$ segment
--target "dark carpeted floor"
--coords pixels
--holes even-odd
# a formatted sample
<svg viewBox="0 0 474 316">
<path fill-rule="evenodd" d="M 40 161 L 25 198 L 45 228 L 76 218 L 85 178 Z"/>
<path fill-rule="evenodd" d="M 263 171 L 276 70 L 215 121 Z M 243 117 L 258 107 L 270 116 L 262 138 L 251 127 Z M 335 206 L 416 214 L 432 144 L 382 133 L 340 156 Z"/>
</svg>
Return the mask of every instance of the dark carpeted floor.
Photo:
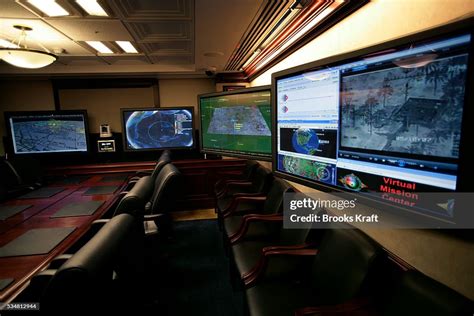
<svg viewBox="0 0 474 316">
<path fill-rule="evenodd" d="M 206 315 L 239 316 L 243 315 L 243 297 L 241 292 L 234 292 L 229 279 L 229 262 L 224 253 L 222 242 L 222 235 L 218 229 L 216 220 L 196 220 L 196 221 L 175 222 L 171 240 L 158 242 L 154 247 L 156 252 L 152 262 L 157 273 L 151 282 L 155 283 L 157 302 L 160 315 Z"/>
</svg>

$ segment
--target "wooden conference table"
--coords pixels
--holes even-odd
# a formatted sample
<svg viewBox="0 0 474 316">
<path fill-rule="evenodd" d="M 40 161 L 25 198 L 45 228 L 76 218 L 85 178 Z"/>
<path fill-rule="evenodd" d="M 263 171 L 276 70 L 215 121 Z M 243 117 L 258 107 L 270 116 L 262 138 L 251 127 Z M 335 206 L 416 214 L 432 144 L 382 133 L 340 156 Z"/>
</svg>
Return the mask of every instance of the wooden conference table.
<svg viewBox="0 0 474 316">
<path fill-rule="evenodd" d="M 11 302 L 26 287 L 33 276 L 47 267 L 51 260 L 64 253 L 85 234 L 93 221 L 100 218 L 109 210 L 113 208 L 127 184 L 129 177 L 134 175 L 136 170 L 152 170 L 156 162 L 133 162 L 83 165 L 50 168 L 47 173 L 59 179 L 25 196 L 0 203 L 0 303 Z M 214 206 L 213 189 L 214 183 L 225 173 L 239 173 L 245 165 L 245 160 L 237 159 L 213 160 L 194 159 L 173 161 L 183 175 L 185 184 L 176 203 L 178 209 L 205 208 Z"/>
</svg>

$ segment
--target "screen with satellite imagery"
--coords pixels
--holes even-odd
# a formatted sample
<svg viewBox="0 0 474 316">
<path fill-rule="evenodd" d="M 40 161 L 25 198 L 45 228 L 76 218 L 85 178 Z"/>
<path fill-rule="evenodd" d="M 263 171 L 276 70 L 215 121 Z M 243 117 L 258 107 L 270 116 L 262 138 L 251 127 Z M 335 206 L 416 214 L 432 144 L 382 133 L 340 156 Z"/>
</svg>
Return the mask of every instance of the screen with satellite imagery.
<svg viewBox="0 0 474 316">
<path fill-rule="evenodd" d="M 156 108 L 134 109 L 121 109 L 122 115 L 124 145 L 124 149 L 128 151 L 147 150 L 155 150 L 167 148 L 193 148 L 194 144 L 193 111 L 193 107 L 181 107 L 179 108 Z"/>
<path fill-rule="evenodd" d="M 6 120 L 11 137 L 15 154 L 30 154 L 53 153 L 80 152 L 88 152 L 87 112 L 83 111 L 36 111 L 34 112 L 5 112 Z"/>
<path fill-rule="evenodd" d="M 216 153 L 227 155 L 270 157 L 271 151 L 271 116 L 270 93 L 269 87 L 260 87 L 256 88 L 242 89 L 229 92 L 200 95 L 199 97 L 201 124 L 202 146 L 203 152 Z"/>
<path fill-rule="evenodd" d="M 358 57 L 357 53 L 343 55 L 273 74 L 276 125 L 277 137 L 274 164 L 277 173 L 289 175 L 306 183 L 322 184 L 357 192 L 365 192 L 383 198 L 396 196 L 398 203 L 406 205 L 416 205 L 417 192 L 457 191 L 462 127 L 465 109 L 469 61 L 472 45 L 472 34 L 464 29 L 456 33 L 411 41 L 399 41 L 393 46 L 385 45 L 381 51 L 367 49 Z"/>
</svg>

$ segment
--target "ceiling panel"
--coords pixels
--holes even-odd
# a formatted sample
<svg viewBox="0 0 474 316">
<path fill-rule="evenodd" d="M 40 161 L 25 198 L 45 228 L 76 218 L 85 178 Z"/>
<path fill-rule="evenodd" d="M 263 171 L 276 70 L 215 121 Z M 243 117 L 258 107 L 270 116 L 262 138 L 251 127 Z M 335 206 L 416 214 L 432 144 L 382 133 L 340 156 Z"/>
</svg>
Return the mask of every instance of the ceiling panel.
<svg viewBox="0 0 474 316">
<path fill-rule="evenodd" d="M 142 55 L 138 56 L 132 55 L 134 56 L 128 55 L 122 55 L 120 56 L 103 56 L 102 58 L 107 62 L 110 64 L 121 65 L 137 65 L 150 64 L 150 63 L 146 57 Z"/>
<path fill-rule="evenodd" d="M 160 41 L 162 42 L 146 43 L 141 44 L 141 47 L 143 47 L 146 53 L 156 55 L 193 55 L 193 46 L 191 41 L 170 41 L 166 42 L 164 41 Z"/>
<path fill-rule="evenodd" d="M 137 41 L 138 42 L 155 42 L 159 41 L 180 40 L 192 40 L 193 35 L 191 32 L 192 28 L 190 24 L 191 23 L 179 21 L 163 21 L 159 22 L 139 22 L 127 23 L 131 32 Z"/>
<path fill-rule="evenodd" d="M 8 18 L 36 18 L 36 15 L 35 15 L 17 3 L 12 0 L 0 0 L 1 16 L 1 17 Z"/>
<path fill-rule="evenodd" d="M 237 44 L 257 12 L 263 0 L 227 0 L 223 1 L 211 0 L 198 0 L 196 4 L 195 14 L 196 36 L 195 54 L 196 68 L 205 68 L 209 66 L 215 66 L 218 70 L 222 70 Z M 207 57 L 203 54 L 207 52 L 221 52 L 222 56 Z"/>
<path fill-rule="evenodd" d="M 149 56 L 150 60 L 155 64 L 168 65 L 179 65 L 192 64 L 195 62 L 194 61 L 192 57 L 182 56 Z"/>
<path fill-rule="evenodd" d="M 127 40 L 134 40 L 131 36 L 120 20 L 110 19 L 74 19 L 63 18 L 59 19 L 46 19 L 47 22 L 56 28 L 60 30 L 69 37 L 77 41 L 104 41 Z"/>
<path fill-rule="evenodd" d="M 37 19 L 10 19 L 0 18 L 0 38 L 11 40 L 17 40 L 21 32 L 12 26 L 17 24 L 29 26 L 33 28 L 33 30 L 27 33 L 26 42 L 29 48 L 42 49 L 40 43 L 45 47 L 51 51 L 57 49 L 64 49 L 66 54 L 83 55 L 91 55 L 90 51 L 85 49 L 41 20 Z"/>
<path fill-rule="evenodd" d="M 193 5 L 194 1 L 190 0 L 174 0 L 160 1 L 138 0 L 109 0 L 108 2 L 109 6 L 113 8 L 115 13 L 123 19 L 128 20 L 154 20 L 161 19 L 159 20 L 171 19 L 176 20 L 181 19 L 192 20 L 193 10 Z"/>
<path fill-rule="evenodd" d="M 94 56 L 60 56 L 58 60 L 59 60 L 60 63 L 67 65 L 75 66 L 80 65 L 102 65 L 107 64 L 105 61 L 98 57 Z"/>
</svg>

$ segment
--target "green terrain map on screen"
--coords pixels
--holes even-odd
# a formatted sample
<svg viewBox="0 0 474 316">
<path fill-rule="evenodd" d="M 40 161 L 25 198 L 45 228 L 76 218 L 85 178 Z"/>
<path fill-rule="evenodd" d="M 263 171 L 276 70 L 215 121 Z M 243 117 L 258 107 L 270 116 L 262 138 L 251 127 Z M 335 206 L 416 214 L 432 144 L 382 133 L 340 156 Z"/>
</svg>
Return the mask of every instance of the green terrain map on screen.
<svg viewBox="0 0 474 316">
<path fill-rule="evenodd" d="M 201 124 L 201 130 L 204 149 L 245 154 L 271 155 L 271 116 L 270 91 L 262 91 L 242 94 L 206 97 L 201 98 L 200 104 Z"/>
</svg>

